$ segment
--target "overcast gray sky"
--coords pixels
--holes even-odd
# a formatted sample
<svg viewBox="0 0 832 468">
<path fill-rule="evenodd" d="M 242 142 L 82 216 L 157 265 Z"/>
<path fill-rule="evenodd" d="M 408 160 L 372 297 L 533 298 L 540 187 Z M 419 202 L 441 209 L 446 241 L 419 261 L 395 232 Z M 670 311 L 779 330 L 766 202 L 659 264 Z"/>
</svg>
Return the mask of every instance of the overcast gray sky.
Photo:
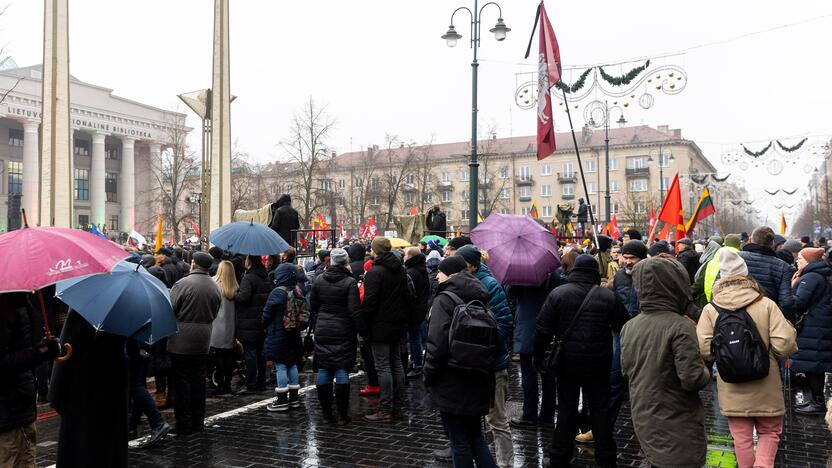
<svg viewBox="0 0 832 468">
<path fill-rule="evenodd" d="M 278 141 L 285 136 L 290 118 L 310 95 L 326 106 L 338 124 L 330 144 L 339 153 L 381 143 L 386 132 L 417 143 L 459 141 L 470 138 L 470 50 L 465 42 L 450 50 L 441 39 L 455 6 L 472 5 L 473 1 L 310 0 L 303 1 L 231 0 L 231 91 L 239 97 L 232 106 L 232 136 L 259 162 L 281 157 Z M 629 122 L 682 128 L 684 136 L 697 142 L 716 165 L 730 142 L 748 142 L 786 136 L 832 134 L 829 46 L 832 42 L 832 16 L 719 45 L 697 49 L 682 56 L 654 61 L 681 65 L 689 75 L 688 89 L 676 96 L 657 95 L 655 107 L 645 111 L 632 104 L 628 109 Z M 114 89 L 115 94 L 160 107 L 184 111 L 175 94 L 211 86 L 212 0 L 70 0 L 71 73 L 84 81 Z M 714 1 L 690 2 L 597 0 L 589 2 L 551 0 L 546 3 L 566 65 L 614 62 L 627 58 L 660 54 L 832 13 L 829 1 Z M 531 69 L 523 58 L 538 0 L 502 0 L 503 16 L 511 31 L 506 41 L 498 43 L 486 32 L 480 51 L 480 122 L 496 124 L 499 136 L 534 134 L 536 114 L 514 106 L 515 74 Z M 2 40 L 20 67 L 42 61 L 42 1 L 13 0 L 0 22 Z M 809 180 L 798 165 L 774 179 L 760 169 L 745 175 L 753 189 L 802 186 Z M 484 12 L 484 31 L 493 26 L 498 12 L 490 7 Z M 468 39 L 468 17 L 457 15 L 457 30 Z M 569 129 L 564 115 L 557 121 L 560 132 Z M 198 128 L 195 116 L 189 116 L 189 125 Z M 610 72 L 626 73 L 628 65 Z"/>
</svg>

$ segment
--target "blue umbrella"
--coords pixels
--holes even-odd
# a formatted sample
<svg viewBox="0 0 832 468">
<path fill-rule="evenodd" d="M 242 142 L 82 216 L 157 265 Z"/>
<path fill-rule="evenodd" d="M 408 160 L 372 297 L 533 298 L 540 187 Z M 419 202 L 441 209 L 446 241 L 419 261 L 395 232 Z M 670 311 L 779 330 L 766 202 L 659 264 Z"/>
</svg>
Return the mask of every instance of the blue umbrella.
<svg viewBox="0 0 832 468">
<path fill-rule="evenodd" d="M 267 226 L 251 221 L 240 221 L 227 224 L 211 232 L 209 238 L 211 243 L 227 251 L 247 255 L 271 255 L 287 251 L 289 246 L 276 232 Z"/>
<path fill-rule="evenodd" d="M 96 329 L 117 335 L 129 337 L 150 344 L 176 332 L 177 326 L 170 300 L 169 292 L 163 283 L 152 275 L 143 267 L 123 260 L 115 266 L 111 274 L 100 274 L 69 279 L 57 283 L 55 296 L 75 310 Z"/>
</svg>

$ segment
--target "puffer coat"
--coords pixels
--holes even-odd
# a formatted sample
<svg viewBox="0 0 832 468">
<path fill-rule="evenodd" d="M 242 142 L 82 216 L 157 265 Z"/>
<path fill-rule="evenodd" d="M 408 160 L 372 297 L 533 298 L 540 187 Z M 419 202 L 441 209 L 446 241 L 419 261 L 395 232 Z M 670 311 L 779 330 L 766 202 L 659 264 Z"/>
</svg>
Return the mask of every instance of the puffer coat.
<svg viewBox="0 0 832 468">
<path fill-rule="evenodd" d="M 325 273 L 316 278 L 310 293 L 311 312 L 315 318 L 315 367 L 327 369 L 348 369 L 356 365 L 357 333 L 363 326 L 361 320 L 358 288 L 355 279 L 347 269 L 341 266 L 330 266 Z"/>
<path fill-rule="evenodd" d="M 812 373 L 832 372 L 832 305 L 830 301 L 832 297 L 832 286 L 829 282 L 832 273 L 832 269 L 823 259 L 810 263 L 805 267 L 800 277 L 800 281 L 794 290 L 794 296 L 799 318 L 798 327 L 797 343 L 799 350 L 793 357 L 792 368 L 795 372 Z"/>
<path fill-rule="evenodd" d="M 36 321 L 33 312 L 29 307 L 24 293 L 8 293 L 0 295 L 0 433 L 19 428 L 34 422 L 37 414 L 35 396 L 34 368 L 43 361 L 40 355 L 34 348 L 35 344 Z"/>
<path fill-rule="evenodd" d="M 299 365 L 302 359 L 302 330 L 286 331 L 283 326 L 283 319 L 287 309 L 288 294 L 283 288 L 294 291 L 297 284 L 297 274 L 295 265 L 284 263 L 277 268 L 274 275 L 276 287 L 270 293 L 263 309 L 261 326 L 266 330 L 263 352 L 264 356 L 270 359 L 275 363 L 289 366 L 294 365 Z"/>
<path fill-rule="evenodd" d="M 242 341 L 253 342 L 263 339 L 264 335 L 263 328 L 261 324 L 262 311 L 271 290 L 271 284 L 268 278 L 268 273 L 263 265 L 255 265 L 245 273 L 235 298 L 236 332 L 236 337 Z"/>
</svg>

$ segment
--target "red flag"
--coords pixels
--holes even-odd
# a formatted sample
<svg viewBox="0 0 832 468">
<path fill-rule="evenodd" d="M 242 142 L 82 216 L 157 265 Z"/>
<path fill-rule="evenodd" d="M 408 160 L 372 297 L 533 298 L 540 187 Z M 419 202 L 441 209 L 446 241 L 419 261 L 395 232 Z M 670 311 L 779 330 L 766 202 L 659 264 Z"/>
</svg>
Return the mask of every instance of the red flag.
<svg viewBox="0 0 832 468">
<path fill-rule="evenodd" d="M 195 233 L 198 238 L 201 238 L 201 234 L 198 225 L 194 222 L 192 220 L 192 227 Z"/>
<path fill-rule="evenodd" d="M 541 160 L 553 154 L 556 149 L 555 137 L 550 89 L 561 79 L 561 61 L 558 42 L 542 1 L 540 2 L 538 13 L 540 20 L 539 45 L 538 88 L 537 119 L 537 159 Z"/>
<path fill-rule="evenodd" d="M 655 210 L 651 203 L 651 206 L 648 230 L 650 234 L 651 233 L 652 233 L 655 227 L 656 223 Z M 652 238 L 647 240 L 652 241 Z"/>
<path fill-rule="evenodd" d="M 377 235 L 377 229 L 376 222 L 374 216 L 373 216 L 369 218 L 367 225 L 367 236 L 371 239 L 375 238 Z"/>
<path fill-rule="evenodd" d="M 304 249 L 308 249 L 309 245 L 309 244 L 305 237 L 305 234 L 298 233 L 297 237 L 297 241 L 301 246 Z"/>
<path fill-rule="evenodd" d="M 621 235 L 617 222 L 616 214 L 613 215 L 608 226 L 608 231 L 610 236 L 614 239 L 618 239 Z"/>
<path fill-rule="evenodd" d="M 674 178 L 672 183 L 669 189 L 663 206 L 659 213 L 658 220 L 668 224 L 675 229 L 676 235 L 675 240 L 684 239 L 686 230 L 681 196 L 681 192 L 678 172 Z"/>
<path fill-rule="evenodd" d="M 411 207 L 410 211 L 409 212 L 410 215 L 418 215 L 418 211 L 416 207 Z"/>
</svg>

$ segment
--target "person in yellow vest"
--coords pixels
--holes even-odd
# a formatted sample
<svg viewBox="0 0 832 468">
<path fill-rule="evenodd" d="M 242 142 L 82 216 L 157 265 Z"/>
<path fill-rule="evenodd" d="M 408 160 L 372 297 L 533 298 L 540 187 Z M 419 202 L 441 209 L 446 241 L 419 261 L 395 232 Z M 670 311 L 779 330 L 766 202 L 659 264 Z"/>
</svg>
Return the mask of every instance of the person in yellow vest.
<svg viewBox="0 0 832 468">
<path fill-rule="evenodd" d="M 694 283 L 691 287 L 693 296 L 698 306 L 703 307 L 711 300 L 713 287 L 717 280 L 719 275 L 719 252 L 725 249 L 731 249 L 735 252 L 739 252 L 741 241 L 740 237 L 735 234 L 727 234 L 724 239 L 723 246 L 714 251 L 710 259 L 703 263 L 696 275 Z M 714 248 L 710 241 L 703 258 Z"/>
</svg>

